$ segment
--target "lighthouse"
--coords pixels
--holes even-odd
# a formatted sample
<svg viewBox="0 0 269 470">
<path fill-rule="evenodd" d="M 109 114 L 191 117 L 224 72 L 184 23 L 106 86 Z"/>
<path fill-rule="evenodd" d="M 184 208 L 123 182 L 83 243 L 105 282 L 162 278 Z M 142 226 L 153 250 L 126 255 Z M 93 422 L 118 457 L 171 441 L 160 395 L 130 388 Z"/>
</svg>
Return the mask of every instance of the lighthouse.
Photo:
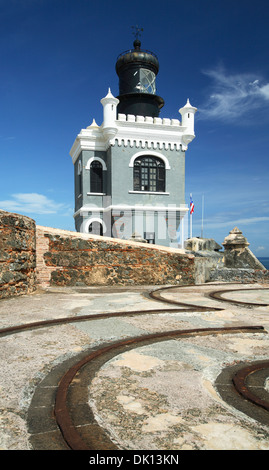
<svg viewBox="0 0 269 470">
<path fill-rule="evenodd" d="M 159 71 L 159 62 L 156 54 L 142 48 L 141 41 L 136 38 L 131 49 L 119 54 L 115 62 L 115 68 L 119 81 L 119 91 L 115 93 L 109 88 L 100 102 L 103 107 L 103 123 L 97 124 L 94 118 L 89 126 L 79 132 L 70 151 L 74 167 L 75 205 L 74 216 L 76 231 L 130 240 L 135 235 L 149 243 L 174 247 L 184 247 L 186 228 L 185 220 L 189 209 L 185 202 L 185 158 L 188 147 L 195 136 L 194 127 L 194 117 L 196 110 L 187 98 L 185 106 L 181 107 L 176 117 L 160 117 L 164 107 L 164 99 L 157 94 L 157 78 Z"/>
<path fill-rule="evenodd" d="M 159 64 L 157 56 L 152 52 L 141 50 L 141 43 L 137 38 L 133 44 L 134 48 L 119 55 L 116 64 L 116 71 L 119 77 L 119 98 L 118 113 L 158 117 L 160 110 L 164 104 L 164 100 L 156 94 L 156 79 L 159 69 Z"/>
</svg>

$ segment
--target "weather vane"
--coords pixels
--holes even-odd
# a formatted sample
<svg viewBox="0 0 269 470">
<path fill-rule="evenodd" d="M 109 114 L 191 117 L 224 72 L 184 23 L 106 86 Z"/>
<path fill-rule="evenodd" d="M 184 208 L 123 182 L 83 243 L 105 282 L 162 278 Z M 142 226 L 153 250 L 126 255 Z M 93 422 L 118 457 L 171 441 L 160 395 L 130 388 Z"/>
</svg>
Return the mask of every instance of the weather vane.
<svg viewBox="0 0 269 470">
<path fill-rule="evenodd" d="M 132 26 L 133 32 L 134 35 L 137 40 L 141 35 L 141 32 L 143 32 L 143 28 L 139 28 L 136 24 L 136 26 Z"/>
</svg>

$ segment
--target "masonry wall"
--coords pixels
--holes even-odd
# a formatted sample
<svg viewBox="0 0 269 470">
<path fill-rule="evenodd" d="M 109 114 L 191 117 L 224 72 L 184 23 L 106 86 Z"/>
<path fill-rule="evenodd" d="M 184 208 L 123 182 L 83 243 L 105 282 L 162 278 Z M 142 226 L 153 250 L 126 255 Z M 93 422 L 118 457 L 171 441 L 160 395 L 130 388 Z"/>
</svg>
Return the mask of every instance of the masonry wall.
<svg viewBox="0 0 269 470">
<path fill-rule="evenodd" d="M 221 269 L 212 269 L 209 276 L 209 281 L 227 282 L 227 283 L 231 282 L 242 283 L 254 283 L 269 284 L 269 270 L 264 269 L 264 270 L 259 269 L 243 268 L 227 268 L 225 267 Z"/>
<path fill-rule="evenodd" d="M 84 285 L 88 286 L 103 285 L 163 285 L 167 284 L 176 285 L 187 285 L 195 283 L 195 273 L 194 256 L 184 254 L 179 250 L 123 240 L 117 240 L 109 238 L 37 226 L 37 281 L 42 287 L 51 286 L 67 286 Z"/>
<path fill-rule="evenodd" d="M 191 285 L 203 283 L 209 281 L 236 282 L 269 282 L 269 271 L 265 270 L 241 269 L 232 269 L 224 268 L 217 263 L 214 256 L 198 257 L 180 250 L 171 248 L 103 237 L 38 226 L 29 218 L 21 215 L 0 211 L 0 299 L 15 295 L 32 293 L 37 287 L 62 286 L 139 285 Z"/>
<path fill-rule="evenodd" d="M 0 210 L 0 299 L 15 295 L 32 293 L 36 287 L 36 279 L 35 275 L 36 259 L 35 233 L 36 227 L 34 221 L 28 217 L 3 211 Z"/>
</svg>

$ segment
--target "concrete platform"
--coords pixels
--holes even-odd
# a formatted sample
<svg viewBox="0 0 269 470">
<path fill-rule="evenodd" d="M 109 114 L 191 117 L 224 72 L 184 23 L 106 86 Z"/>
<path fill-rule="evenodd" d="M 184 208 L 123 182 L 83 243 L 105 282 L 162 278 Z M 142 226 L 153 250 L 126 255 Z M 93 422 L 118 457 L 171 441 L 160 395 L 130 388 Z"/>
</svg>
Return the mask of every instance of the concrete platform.
<svg viewBox="0 0 269 470">
<path fill-rule="evenodd" d="M 53 288 L 40 290 L 33 294 L 0 301 L 0 337 L 1 361 L 0 394 L 1 411 L 0 430 L 0 449 L 5 450 L 69 450 L 70 446 L 63 438 L 54 416 L 54 404 L 58 385 L 64 373 L 86 355 L 110 345 L 111 350 L 94 363 L 88 363 L 75 378 L 70 389 L 68 406 L 76 429 L 86 444 L 91 442 L 93 428 L 99 437 L 95 448 L 134 450 L 269 450 L 269 411 L 243 397 L 233 389 L 232 380 L 236 371 L 247 365 L 269 361 L 269 286 L 256 284 L 212 284 L 187 287 L 153 286 L 125 287 Z M 253 373 L 250 387 L 254 394 L 269 402 L 269 370 L 263 370 L 263 376 Z M 119 344 L 136 337 L 139 341 L 119 348 Z M 188 330 L 184 335 L 172 333 Z M 166 332 L 168 336 L 156 337 Z M 149 296 L 153 290 L 156 297 Z"/>
</svg>

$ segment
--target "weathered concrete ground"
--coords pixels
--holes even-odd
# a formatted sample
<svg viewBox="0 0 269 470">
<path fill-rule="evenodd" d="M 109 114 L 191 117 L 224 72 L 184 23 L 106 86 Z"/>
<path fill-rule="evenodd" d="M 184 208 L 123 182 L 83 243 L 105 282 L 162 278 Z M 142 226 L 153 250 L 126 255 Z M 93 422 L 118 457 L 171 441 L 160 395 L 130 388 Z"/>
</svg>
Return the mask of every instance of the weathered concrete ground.
<svg viewBox="0 0 269 470">
<path fill-rule="evenodd" d="M 96 314 L 96 319 L 35 329 L 31 329 L 0 337 L 1 372 L 0 381 L 0 448 L 4 450 L 33 450 L 31 432 L 28 427 L 27 418 L 33 395 L 40 381 L 58 364 L 82 351 L 103 343 L 157 332 L 183 329 L 262 325 L 263 331 L 202 335 L 172 339 L 134 348 L 114 357 L 102 366 L 88 387 L 89 404 L 94 410 L 96 419 L 121 449 L 174 450 L 216 449 L 221 450 L 269 450 L 269 425 L 259 419 L 259 413 L 251 417 L 221 396 L 216 381 L 221 372 L 230 366 L 242 363 L 269 359 L 269 286 L 230 284 L 211 284 L 189 287 L 176 287 L 162 291 L 161 298 L 209 308 L 202 312 L 194 309 L 186 311 L 186 305 L 178 312 L 170 312 L 175 305 L 152 299 L 148 296 L 149 292 L 160 287 L 142 286 L 131 288 L 52 288 L 39 291 L 33 294 L 0 301 L 0 328 L 51 319 Z M 151 309 L 164 310 L 157 314 L 147 313 L 140 315 L 101 319 L 97 315 L 104 312 L 142 311 Z M 223 295 L 229 302 L 209 298 L 209 292 L 232 289 Z M 235 304 L 234 301 L 247 302 L 254 305 Z M 268 379 L 264 386 L 265 393 L 269 392 Z M 223 309 L 218 311 L 210 311 L 211 306 Z M 256 306 L 257 302 L 267 306 Z"/>
</svg>

